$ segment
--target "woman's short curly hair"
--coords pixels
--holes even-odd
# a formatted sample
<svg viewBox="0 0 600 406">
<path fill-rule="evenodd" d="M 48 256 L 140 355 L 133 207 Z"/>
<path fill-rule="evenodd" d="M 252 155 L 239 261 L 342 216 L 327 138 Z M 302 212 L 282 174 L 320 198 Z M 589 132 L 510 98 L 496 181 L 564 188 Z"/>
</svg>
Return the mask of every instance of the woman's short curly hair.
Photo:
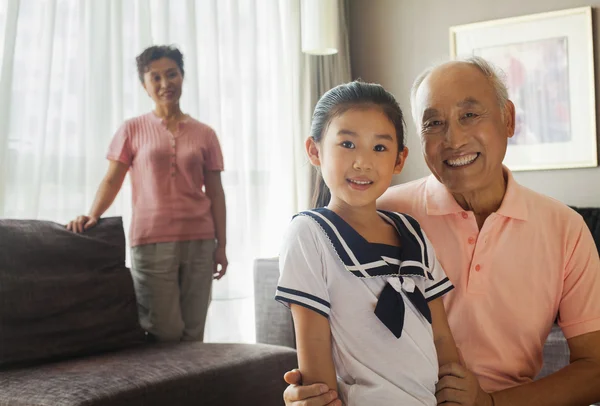
<svg viewBox="0 0 600 406">
<path fill-rule="evenodd" d="M 177 47 L 166 45 L 160 46 L 152 46 L 145 49 L 141 54 L 136 57 L 137 68 L 140 81 L 144 84 L 144 75 L 148 70 L 149 66 L 152 62 L 166 57 L 174 61 L 177 65 L 181 72 L 182 76 L 184 76 L 184 68 L 183 55 Z"/>
</svg>

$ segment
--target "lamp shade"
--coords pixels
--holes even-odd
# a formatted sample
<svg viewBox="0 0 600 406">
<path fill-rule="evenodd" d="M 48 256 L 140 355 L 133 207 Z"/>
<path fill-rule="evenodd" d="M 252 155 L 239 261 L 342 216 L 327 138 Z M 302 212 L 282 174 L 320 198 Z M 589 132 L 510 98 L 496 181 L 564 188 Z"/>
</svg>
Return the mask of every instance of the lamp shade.
<svg viewBox="0 0 600 406">
<path fill-rule="evenodd" d="M 338 0 L 301 0 L 301 30 L 302 52 L 313 55 L 330 55 L 338 52 L 339 32 L 339 21 Z"/>
</svg>

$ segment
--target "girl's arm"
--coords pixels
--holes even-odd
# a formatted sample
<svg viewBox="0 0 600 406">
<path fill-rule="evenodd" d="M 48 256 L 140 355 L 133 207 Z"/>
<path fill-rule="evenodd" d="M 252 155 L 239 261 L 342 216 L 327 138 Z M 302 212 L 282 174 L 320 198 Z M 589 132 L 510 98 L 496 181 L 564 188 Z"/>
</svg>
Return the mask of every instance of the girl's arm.
<svg viewBox="0 0 600 406">
<path fill-rule="evenodd" d="M 449 327 L 445 310 L 441 296 L 429 302 L 429 307 L 431 312 L 434 341 L 438 357 L 438 362 L 439 366 L 445 365 L 453 362 L 460 363 L 460 359 L 456 345 Z"/>
<path fill-rule="evenodd" d="M 301 373 L 303 386 L 315 383 L 324 383 L 332 390 L 337 391 L 337 381 L 335 367 L 333 361 L 331 343 L 331 332 L 329 322 L 327 318 L 311 310 L 299 305 L 291 304 L 291 310 L 295 328 L 297 353 L 299 369 Z"/>
</svg>

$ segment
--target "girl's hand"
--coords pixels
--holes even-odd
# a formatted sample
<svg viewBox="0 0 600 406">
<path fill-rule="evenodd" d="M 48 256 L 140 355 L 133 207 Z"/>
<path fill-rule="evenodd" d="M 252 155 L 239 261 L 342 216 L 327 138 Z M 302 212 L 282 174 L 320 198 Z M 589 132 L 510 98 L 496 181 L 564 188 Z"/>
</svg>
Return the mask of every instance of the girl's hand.
<svg viewBox="0 0 600 406">
<path fill-rule="evenodd" d="M 68 223 L 66 227 L 67 229 L 76 233 L 80 233 L 96 225 L 99 219 L 97 217 L 93 217 L 82 215 L 76 218 Z"/>
<path fill-rule="evenodd" d="M 301 374 L 299 370 L 295 369 L 284 374 L 284 379 L 289 385 L 284 392 L 283 396 L 286 406 L 342 406 L 341 401 L 337 397 L 336 391 L 331 390 L 324 384 L 315 384 L 304 386 L 301 385 Z"/>
<path fill-rule="evenodd" d="M 213 272 L 213 278 L 217 280 L 221 279 L 225 274 L 228 266 L 228 262 L 226 254 L 225 246 L 217 245 L 214 255 L 214 259 L 213 264 L 214 267 Z"/>
</svg>

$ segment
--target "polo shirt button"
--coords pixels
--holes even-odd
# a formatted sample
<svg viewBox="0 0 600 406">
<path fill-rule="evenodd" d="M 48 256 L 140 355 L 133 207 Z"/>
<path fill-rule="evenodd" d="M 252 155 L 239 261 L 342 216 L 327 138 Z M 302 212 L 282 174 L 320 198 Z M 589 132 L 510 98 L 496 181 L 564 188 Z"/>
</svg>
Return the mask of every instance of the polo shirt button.
<svg viewBox="0 0 600 406">
<path fill-rule="evenodd" d="M 172 174 L 171 172 L 171 176 L 174 177 L 175 175 L 174 171 Z"/>
<path fill-rule="evenodd" d="M 462 216 L 465 220 L 466 219 L 468 218 L 468 214 L 466 212 L 462 212 Z"/>
<path fill-rule="evenodd" d="M 468 243 L 471 245 L 473 245 L 475 242 L 475 238 L 473 237 L 469 237 L 468 239 Z"/>
<path fill-rule="evenodd" d="M 481 269 L 481 267 L 478 263 L 475 267 L 475 269 L 478 273 Z"/>
</svg>

